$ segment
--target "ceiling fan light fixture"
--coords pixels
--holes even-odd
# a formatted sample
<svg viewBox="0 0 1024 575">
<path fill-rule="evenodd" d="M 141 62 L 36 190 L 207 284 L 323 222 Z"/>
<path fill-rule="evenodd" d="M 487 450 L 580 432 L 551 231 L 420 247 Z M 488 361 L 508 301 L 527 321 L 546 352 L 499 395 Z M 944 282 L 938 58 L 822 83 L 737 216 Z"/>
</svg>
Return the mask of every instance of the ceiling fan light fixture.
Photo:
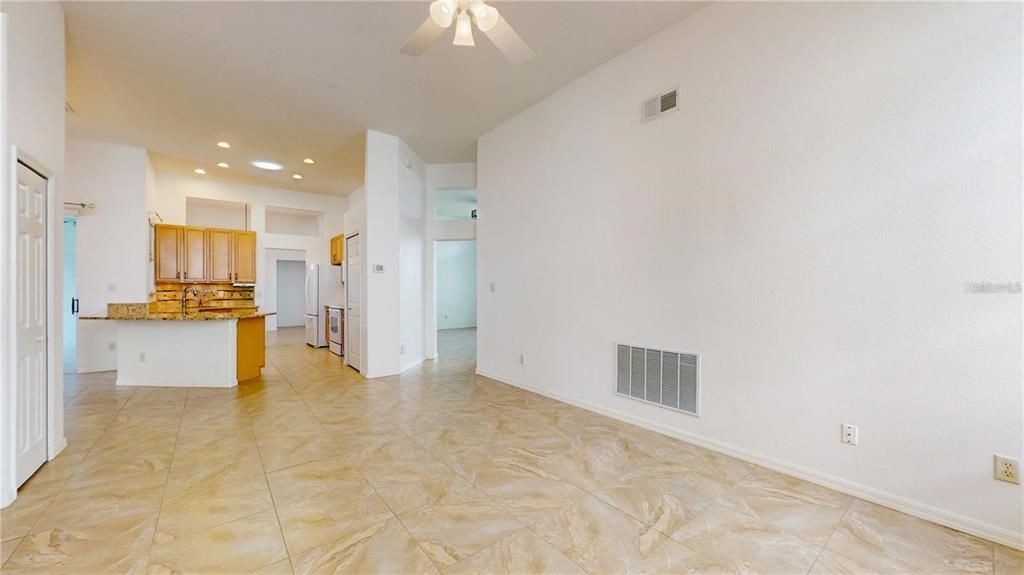
<svg viewBox="0 0 1024 575">
<path fill-rule="evenodd" d="M 480 31 L 487 32 L 494 28 L 498 21 L 499 17 L 498 10 L 481 2 L 475 2 L 471 9 L 473 16 Z"/>
<path fill-rule="evenodd" d="M 456 19 L 456 27 L 455 36 L 453 41 L 453 45 L 458 46 L 476 46 L 472 34 L 472 23 L 469 15 L 465 10 L 461 10 Z"/>
<path fill-rule="evenodd" d="M 455 15 L 455 2 L 448 0 L 436 0 L 431 3 L 429 11 L 431 19 L 439 26 L 443 28 L 448 28 L 451 24 Z"/>
</svg>

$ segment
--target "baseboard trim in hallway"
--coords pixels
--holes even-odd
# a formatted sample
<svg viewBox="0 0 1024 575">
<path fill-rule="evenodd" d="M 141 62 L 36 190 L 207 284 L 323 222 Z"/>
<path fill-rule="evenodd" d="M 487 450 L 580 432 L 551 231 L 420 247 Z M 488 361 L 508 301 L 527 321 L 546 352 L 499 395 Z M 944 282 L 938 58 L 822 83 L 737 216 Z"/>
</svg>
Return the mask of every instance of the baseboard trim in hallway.
<svg viewBox="0 0 1024 575">
<path fill-rule="evenodd" d="M 477 368 L 476 374 L 540 395 L 664 435 L 687 442 L 791 476 L 928 521 L 1019 550 L 1024 550 L 1024 533 L 1018 533 L 964 516 L 949 512 L 900 496 L 777 459 L 763 456 L 732 445 L 672 428 L 616 410 L 606 408 L 560 394 L 554 393 Z"/>
</svg>

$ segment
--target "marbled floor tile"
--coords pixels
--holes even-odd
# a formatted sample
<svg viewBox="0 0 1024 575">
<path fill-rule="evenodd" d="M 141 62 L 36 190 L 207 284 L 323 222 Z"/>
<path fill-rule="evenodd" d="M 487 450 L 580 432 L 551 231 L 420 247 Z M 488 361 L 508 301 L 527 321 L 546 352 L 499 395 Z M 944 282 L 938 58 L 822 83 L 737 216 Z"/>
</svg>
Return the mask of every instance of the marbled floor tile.
<svg viewBox="0 0 1024 575">
<path fill-rule="evenodd" d="M 149 549 L 156 522 L 156 513 L 138 515 L 130 517 L 121 512 L 115 521 L 93 521 L 91 525 L 59 526 L 27 535 L 4 566 L 4 574 L 27 573 L 64 573 L 73 574 L 98 573 L 141 573 L 145 571 L 146 554 Z"/>
<path fill-rule="evenodd" d="M 994 575 L 1024 575 L 1024 551 L 1015 550 L 1005 546 L 996 544 L 994 556 Z"/>
<path fill-rule="evenodd" d="M 287 468 L 266 474 L 275 505 L 282 506 L 295 500 L 327 492 L 343 493 L 354 488 L 361 489 L 366 482 L 354 465 L 349 462 L 341 455 L 327 458 Z"/>
<path fill-rule="evenodd" d="M 264 469 L 268 472 L 340 454 L 340 449 L 327 432 L 322 430 L 315 432 L 286 432 L 264 436 L 257 435 L 256 439 Z"/>
<path fill-rule="evenodd" d="M 399 480 L 371 480 L 372 485 L 394 514 L 401 514 L 424 506 L 440 504 L 463 500 L 466 493 L 475 490 L 470 484 L 446 467 L 438 473 L 415 475 Z"/>
<path fill-rule="evenodd" d="M 315 575 L 341 573 L 384 573 L 409 575 L 436 574 L 437 569 L 395 517 L 377 525 L 360 539 L 343 538 L 324 543 L 292 557 L 295 575 Z"/>
<path fill-rule="evenodd" d="M 162 503 L 155 541 L 160 542 L 168 541 L 196 531 L 248 516 L 261 511 L 273 508 L 273 503 L 264 473 L 258 468 L 256 474 L 242 472 L 240 468 L 229 464 L 215 465 L 201 464 L 190 468 L 180 467 L 171 473 Z"/>
<path fill-rule="evenodd" d="M 445 569 L 445 574 L 506 574 L 510 575 L 547 573 L 552 574 L 573 574 L 586 575 L 582 569 L 530 530 L 524 528 L 492 545 Z"/>
<path fill-rule="evenodd" d="M 5 540 L 0 543 L 0 565 L 6 562 L 22 540 L 21 538 Z"/>
<path fill-rule="evenodd" d="M 7 540 L 22 537 L 28 533 L 55 497 L 65 481 L 38 481 L 37 477 L 33 477 L 18 491 L 18 495 L 14 502 L 5 508 L 0 509 L 0 539 Z"/>
<path fill-rule="evenodd" d="M 325 542 L 343 539 L 354 541 L 364 538 L 375 532 L 379 525 L 394 516 L 370 485 L 364 483 L 341 491 L 320 493 L 312 496 L 293 500 L 277 505 L 277 511 L 289 553 L 295 555 Z"/>
<path fill-rule="evenodd" d="M 795 478 L 782 475 L 759 467 L 723 496 L 718 502 L 769 524 L 781 530 L 797 536 L 819 547 L 824 547 L 847 510 L 854 498 Z"/>
<path fill-rule="evenodd" d="M 581 491 L 567 495 L 557 510 L 532 517 L 528 523 L 532 529 L 558 550 L 590 573 L 622 573 L 627 571 L 631 565 L 638 564 L 649 558 L 653 561 L 671 561 L 663 557 L 678 555 L 682 558 L 692 556 L 691 550 L 682 550 L 668 537 L 592 496 Z"/>
<path fill-rule="evenodd" d="M 151 517 L 155 518 L 159 511 L 167 474 L 153 473 L 141 473 L 119 477 L 114 473 L 102 468 L 95 472 L 71 478 L 50 504 L 32 528 L 33 534 L 61 527 L 73 527 L 77 529 L 125 529 Z"/>
<path fill-rule="evenodd" d="M 825 549 L 835 554 L 836 562 L 841 565 L 853 565 L 880 572 L 993 573 L 994 544 L 965 534 L 876 505 L 855 499 Z"/>
<path fill-rule="evenodd" d="M 216 526 L 178 538 L 170 542 L 154 544 L 150 552 L 147 572 L 151 574 L 184 573 L 223 573 L 227 570 L 235 572 L 251 572 L 286 559 L 287 553 L 276 516 L 272 509 L 251 516 Z"/>
<path fill-rule="evenodd" d="M 294 575 L 290 559 L 285 559 L 259 569 L 253 572 L 253 575 Z"/>
<path fill-rule="evenodd" d="M 768 523 L 724 505 L 716 503 L 670 534 L 673 538 L 718 564 L 740 573 L 805 573 L 811 568 L 822 548 Z"/>
<path fill-rule="evenodd" d="M 460 501 L 435 504 L 399 515 L 402 522 L 427 555 L 439 566 L 451 565 L 500 540 L 523 527 L 522 523 L 489 501 L 484 494 L 464 493 Z"/>
</svg>

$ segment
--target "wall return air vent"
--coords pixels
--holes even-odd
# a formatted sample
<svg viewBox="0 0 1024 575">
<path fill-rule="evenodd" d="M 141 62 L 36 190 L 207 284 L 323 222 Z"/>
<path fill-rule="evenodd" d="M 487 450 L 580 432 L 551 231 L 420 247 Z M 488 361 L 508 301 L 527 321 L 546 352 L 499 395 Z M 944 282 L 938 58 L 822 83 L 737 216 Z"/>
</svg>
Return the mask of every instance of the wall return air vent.
<svg viewBox="0 0 1024 575">
<path fill-rule="evenodd" d="M 663 93 L 645 101 L 643 107 L 642 121 L 645 122 L 652 120 L 664 114 L 678 109 L 678 88 L 673 90 Z"/>
<path fill-rule="evenodd" d="M 664 351 L 619 344 L 617 348 L 617 364 L 616 393 L 631 398 L 694 415 L 699 415 L 700 377 L 699 355 Z"/>
</svg>

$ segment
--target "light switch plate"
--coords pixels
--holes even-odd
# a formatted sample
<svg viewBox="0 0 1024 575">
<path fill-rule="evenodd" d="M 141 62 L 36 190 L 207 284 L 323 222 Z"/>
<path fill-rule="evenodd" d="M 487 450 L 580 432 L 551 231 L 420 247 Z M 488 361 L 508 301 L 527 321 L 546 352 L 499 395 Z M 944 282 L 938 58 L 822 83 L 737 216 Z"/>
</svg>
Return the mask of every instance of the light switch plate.
<svg viewBox="0 0 1024 575">
<path fill-rule="evenodd" d="M 374 264 L 373 267 L 373 272 L 376 273 L 383 273 L 384 271 L 384 265 L 382 264 Z"/>
</svg>

